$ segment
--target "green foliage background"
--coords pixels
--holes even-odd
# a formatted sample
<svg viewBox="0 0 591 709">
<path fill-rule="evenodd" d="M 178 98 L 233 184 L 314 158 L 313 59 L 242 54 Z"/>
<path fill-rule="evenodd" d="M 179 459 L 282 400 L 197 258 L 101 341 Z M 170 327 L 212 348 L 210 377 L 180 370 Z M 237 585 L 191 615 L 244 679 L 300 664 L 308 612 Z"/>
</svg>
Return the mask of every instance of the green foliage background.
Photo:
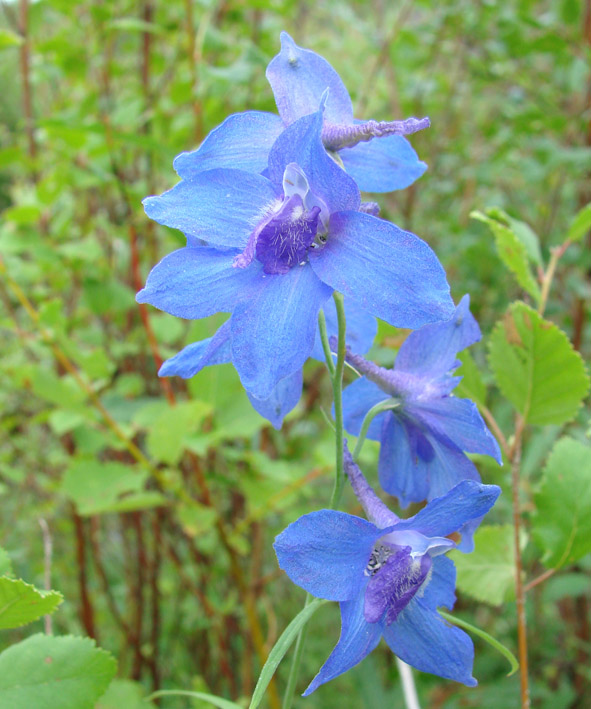
<svg viewBox="0 0 591 709">
<path fill-rule="evenodd" d="M 519 408 L 515 369 L 497 374 L 508 347 L 499 320 L 516 297 L 536 305 L 538 268 L 564 239 L 574 214 L 591 200 L 591 4 L 586 0 L 475 2 L 471 0 L 362 1 L 120 0 L 40 0 L 34 4 L 3 2 L 0 24 L 0 253 L 7 272 L 0 276 L 0 526 L 0 570 L 42 588 L 48 583 L 66 598 L 52 618 L 55 634 L 89 635 L 118 659 L 119 676 L 96 706 L 136 708 L 152 688 L 176 688 L 210 692 L 235 700 L 250 697 L 264 655 L 303 603 L 302 592 L 279 573 L 271 547 L 274 536 L 298 515 L 327 505 L 332 484 L 333 442 L 320 408 L 330 409 L 329 385 L 320 365 L 307 364 L 305 397 L 279 433 L 252 410 L 231 365 L 206 370 L 188 382 L 157 379 L 155 357 L 166 358 L 188 343 L 214 333 L 220 319 L 187 323 L 151 309 L 140 312 L 133 295 L 159 257 L 184 244 L 183 236 L 147 220 L 140 199 L 173 186 L 173 156 L 193 148 L 231 112 L 275 109 L 263 70 L 278 48 L 281 29 L 328 59 L 349 87 L 358 117 L 382 119 L 429 115 L 433 126 L 411 140 L 429 170 L 412 188 L 381 198 L 382 215 L 430 242 L 446 268 L 456 301 L 467 291 L 485 336 L 463 366 L 465 394 L 486 403 L 505 432 L 511 431 L 513 411 L 503 394 Z M 576 554 L 565 552 L 563 572 L 536 586 L 528 597 L 533 702 L 538 707 L 586 707 L 591 700 L 591 610 L 589 538 L 578 531 Z M 524 548 L 527 580 L 540 575 L 568 530 L 568 517 L 554 512 L 580 502 L 580 519 L 591 505 L 581 473 L 589 476 L 588 411 L 577 408 L 588 384 L 569 356 L 579 379 L 553 381 L 552 387 L 571 391 L 571 413 L 527 431 L 523 462 L 523 502 L 526 521 Z M 500 484 L 506 492 L 482 532 L 482 551 L 464 558 L 457 613 L 515 649 L 516 626 L 510 538 L 510 471 L 484 459 L 477 461 L 485 482 Z M 591 348 L 590 296 L 591 251 L 585 230 L 561 260 L 545 311 L 586 358 Z M 424 707 L 519 707 L 518 679 L 506 677 L 505 660 L 476 640 L 475 690 L 416 673 Z M 400 706 L 402 698 L 392 654 L 383 646 L 357 668 L 296 705 L 315 709 Z M 337 607 L 328 603 L 313 618 L 300 680 L 301 692 L 330 651 L 340 632 Z M 405 335 L 381 323 L 375 357 L 387 365 Z M 519 238 L 491 232 L 484 222 L 499 211 L 470 220 L 472 210 L 503 209 Z M 575 461 L 579 477 L 555 500 L 551 481 Z M 0 651 L 31 635 L 30 627 L 0 631 Z M 375 481 L 376 449 L 366 445 L 363 466 Z M 185 698 L 162 698 L 164 707 L 206 706 Z M 566 421 L 570 437 L 546 460 Z M 560 368 L 538 371 L 540 388 Z M 253 637 L 252 613 L 261 625 L 261 644 Z M 13 284 L 35 308 L 31 318 Z M 539 521 L 547 510 L 556 522 L 547 528 Z M 283 688 L 288 666 L 280 666 L 277 683 Z M 490 339 L 491 369 L 486 364 L 486 343 Z M 358 511 L 350 494 L 346 509 Z M 579 485 L 581 498 L 567 497 Z M 44 539 L 39 519 L 50 527 Z"/>
</svg>

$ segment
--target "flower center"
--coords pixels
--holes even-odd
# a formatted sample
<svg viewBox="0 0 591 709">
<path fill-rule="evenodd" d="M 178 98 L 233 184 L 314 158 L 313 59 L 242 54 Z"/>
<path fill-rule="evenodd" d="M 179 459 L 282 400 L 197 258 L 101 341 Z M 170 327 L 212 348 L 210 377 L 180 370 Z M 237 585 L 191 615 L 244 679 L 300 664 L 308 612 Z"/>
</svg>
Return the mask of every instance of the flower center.
<svg viewBox="0 0 591 709">
<path fill-rule="evenodd" d="M 297 265 L 303 265 L 307 260 L 307 255 L 310 248 L 325 243 L 325 235 L 328 227 L 329 213 L 323 201 L 311 191 L 306 177 L 297 164 L 291 163 L 285 169 L 283 180 L 283 199 L 278 203 L 273 204 L 251 234 L 245 249 L 235 260 L 234 267 L 246 268 L 255 257 L 263 266 L 264 272 L 268 274 L 284 274 Z"/>
<path fill-rule="evenodd" d="M 263 264 L 265 273 L 272 274 L 285 274 L 294 266 L 306 261 L 308 251 L 317 236 L 320 209 L 317 205 L 308 211 L 305 207 L 300 194 L 295 194 L 289 198 L 284 200 L 280 209 L 265 225 L 258 235 L 255 252 L 258 260 Z"/>
<path fill-rule="evenodd" d="M 428 576 L 432 564 L 430 554 L 425 554 L 414 557 L 411 553 L 411 548 L 407 546 L 381 545 L 374 548 L 366 572 L 370 577 L 365 593 L 364 616 L 366 621 L 372 623 L 383 621 L 388 625 L 394 622 L 398 616 L 410 602 Z"/>
</svg>

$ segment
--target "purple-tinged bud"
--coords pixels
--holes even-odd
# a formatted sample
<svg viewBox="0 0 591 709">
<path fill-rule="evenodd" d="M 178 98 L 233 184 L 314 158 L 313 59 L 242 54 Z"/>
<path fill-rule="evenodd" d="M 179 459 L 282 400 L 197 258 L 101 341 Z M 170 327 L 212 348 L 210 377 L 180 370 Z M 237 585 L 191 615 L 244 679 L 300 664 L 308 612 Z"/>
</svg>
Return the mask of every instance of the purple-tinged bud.
<svg viewBox="0 0 591 709">
<path fill-rule="evenodd" d="M 322 133 L 322 140 L 326 150 L 335 151 L 353 147 L 359 143 L 369 141 L 373 139 L 393 135 L 408 135 L 424 129 L 430 126 L 430 121 L 428 117 L 418 119 L 413 117 L 402 121 L 379 121 L 372 120 L 351 125 L 342 125 L 325 123 Z"/>
</svg>

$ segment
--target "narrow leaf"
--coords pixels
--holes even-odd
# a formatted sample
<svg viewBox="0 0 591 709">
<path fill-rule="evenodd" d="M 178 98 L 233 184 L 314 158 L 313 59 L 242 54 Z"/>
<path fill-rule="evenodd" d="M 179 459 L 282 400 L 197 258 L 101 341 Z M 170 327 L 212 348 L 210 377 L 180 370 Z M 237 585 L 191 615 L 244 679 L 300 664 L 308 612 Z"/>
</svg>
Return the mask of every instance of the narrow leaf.
<svg viewBox="0 0 591 709">
<path fill-rule="evenodd" d="M 569 228 L 567 235 L 567 239 L 572 242 L 580 240 L 591 228 L 591 202 L 581 209 L 574 218 Z"/>
<path fill-rule="evenodd" d="M 524 246 L 526 250 L 528 257 L 535 265 L 543 265 L 542 256 L 540 246 L 539 237 L 527 223 L 516 219 L 512 217 L 502 210 L 498 208 L 486 208 L 486 215 L 495 219 L 511 229 Z"/>
<path fill-rule="evenodd" d="M 565 423 L 574 417 L 589 389 L 589 379 L 581 356 L 575 351 L 566 335 L 554 324 L 544 319 L 534 310 L 522 302 L 515 302 L 509 309 L 502 320 L 496 326 L 489 340 L 489 362 L 497 383 L 503 394 L 523 416 L 527 423 L 540 425 Z"/>
<path fill-rule="evenodd" d="M 476 211 L 471 213 L 471 217 L 487 224 L 493 233 L 498 254 L 505 265 L 514 275 L 519 285 L 537 301 L 540 297 L 539 287 L 530 269 L 527 249 L 514 231 L 508 226 L 495 219 L 480 212 Z"/>
<path fill-rule="evenodd" d="M 6 29 L 0 29 L 0 50 L 6 48 L 18 46 L 22 44 L 24 40 L 21 36 L 13 32 Z"/>
<path fill-rule="evenodd" d="M 205 693 L 183 690 L 160 690 L 150 695 L 146 700 L 158 699 L 156 698 L 167 696 L 184 696 L 207 702 L 220 709 L 243 709 L 242 706 L 232 701 L 213 695 Z"/>
<path fill-rule="evenodd" d="M 507 659 L 511 666 L 511 670 L 507 676 L 513 675 L 519 668 L 519 662 L 512 652 L 496 639 L 481 629 L 438 608 L 438 613 L 449 622 L 457 626 L 465 629 L 484 640 L 494 648 Z"/>
<path fill-rule="evenodd" d="M 20 579 L 11 579 L 3 576 L 0 580 L 0 629 L 16 628 L 36 620 L 42 616 L 54 612 L 63 600 L 63 596 L 57 591 L 42 591 Z"/>
<path fill-rule="evenodd" d="M 290 623 L 280 637 L 272 649 L 266 662 L 261 672 L 252 697 L 249 709 L 255 709 L 259 706 L 261 702 L 267 687 L 280 663 L 294 641 L 300 631 L 310 619 L 317 609 L 328 601 L 319 599 L 315 599 L 303 608 L 295 618 Z"/>
</svg>

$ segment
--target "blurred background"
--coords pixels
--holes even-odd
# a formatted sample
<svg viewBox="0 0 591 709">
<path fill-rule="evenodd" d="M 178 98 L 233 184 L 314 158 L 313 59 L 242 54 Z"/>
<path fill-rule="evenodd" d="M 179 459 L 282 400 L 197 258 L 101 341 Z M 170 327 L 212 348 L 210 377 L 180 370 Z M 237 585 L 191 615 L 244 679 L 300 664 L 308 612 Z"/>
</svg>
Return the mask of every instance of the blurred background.
<svg viewBox="0 0 591 709">
<path fill-rule="evenodd" d="M 0 253 L 6 272 L 0 275 L 0 539 L 17 575 L 40 587 L 49 584 L 67 598 L 53 618 L 55 634 L 88 634 L 119 659 L 119 678 L 98 706 L 135 708 L 153 688 L 204 690 L 234 699 L 249 697 L 268 650 L 303 603 L 303 594 L 279 572 L 271 545 L 275 535 L 301 514 L 327 505 L 332 484 L 333 440 L 321 410 L 330 410 L 330 386 L 320 364 L 307 364 L 305 397 L 278 433 L 253 411 L 230 364 L 208 369 L 189 381 L 157 379 L 158 363 L 189 343 L 214 333 L 220 319 L 188 323 L 134 302 L 134 295 L 160 257 L 185 244 L 183 235 L 150 222 L 142 212 L 141 198 L 168 189 L 177 181 L 171 162 L 180 151 L 192 149 L 229 114 L 249 109 L 276 111 L 264 68 L 278 50 L 281 29 L 331 62 L 350 90 L 357 118 L 384 120 L 429 115 L 433 126 L 410 140 L 430 170 L 410 189 L 379 198 L 384 216 L 429 241 L 446 268 L 455 300 L 468 292 L 485 337 L 520 290 L 501 264 L 486 226 L 469 218 L 472 210 L 495 205 L 530 226 L 540 238 L 544 258 L 562 239 L 572 215 L 591 199 L 591 6 L 590 0 L 420 0 L 410 1 L 296 0 L 108 0 L 0 2 Z M 590 556 L 535 590 L 528 596 L 533 704 L 539 707 L 589 707 L 591 678 Z M 507 678 L 506 660 L 476 639 L 475 690 L 416 672 L 424 707 L 493 709 L 519 707 L 518 676 Z M 295 705 L 315 709 L 401 706 L 402 696 L 393 656 L 384 644 L 358 667 Z M 591 255 L 585 242 L 566 253 L 547 310 L 585 357 L 591 349 L 589 313 Z M 491 549 L 489 570 L 497 585 L 489 598 L 474 598 L 467 583 L 461 584 L 457 612 L 516 650 L 516 627 L 509 534 L 506 547 Z M 302 692 L 339 638 L 337 604 L 327 604 L 314 617 L 299 681 Z M 557 427 L 545 427 L 529 441 L 524 464 L 525 493 L 534 490 L 541 463 L 558 434 Z M 500 484 L 507 491 L 488 521 L 509 522 L 508 470 L 484 459 L 477 461 L 485 482 Z M 381 323 L 374 357 L 388 365 L 405 334 Z M 506 431 L 511 431 L 511 410 L 491 389 L 489 405 Z M 375 482 L 377 450 L 368 443 L 363 458 L 369 479 Z M 32 632 L 29 628 L 0 634 L 0 651 Z M 539 552 L 527 546 L 527 575 L 540 574 Z M 166 698 L 162 707 L 200 706 L 185 698 Z M 474 361 L 486 371 L 486 346 L 473 347 Z M 282 690 L 290 663 L 281 665 L 276 682 Z M 360 512 L 349 493 L 344 508 Z"/>
</svg>

